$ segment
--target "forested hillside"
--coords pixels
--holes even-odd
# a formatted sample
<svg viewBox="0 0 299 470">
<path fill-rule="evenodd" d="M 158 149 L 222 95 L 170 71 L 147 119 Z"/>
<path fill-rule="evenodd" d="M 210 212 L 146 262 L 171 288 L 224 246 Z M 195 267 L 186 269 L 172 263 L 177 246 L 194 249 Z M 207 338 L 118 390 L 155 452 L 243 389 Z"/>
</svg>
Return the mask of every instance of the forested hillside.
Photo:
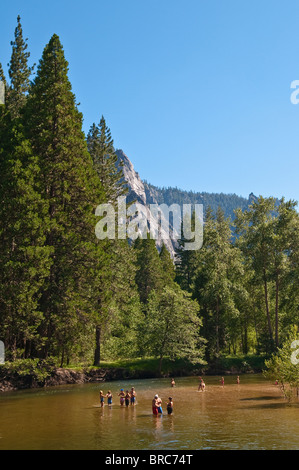
<svg viewBox="0 0 299 470">
<path fill-rule="evenodd" d="M 98 239 L 94 229 L 102 219 L 94 214 L 100 204 L 112 204 L 117 217 L 117 199 L 128 190 L 109 128 L 99 106 L 98 123 L 92 123 L 86 136 L 82 129 L 82 118 L 68 75 L 68 65 L 60 39 L 55 33 L 46 45 L 34 75 L 27 43 L 18 17 L 7 77 L 0 64 L 0 78 L 6 85 L 5 104 L 0 106 L 0 337 L 5 346 L 6 360 L 29 359 L 50 359 L 62 366 L 72 363 L 99 365 L 101 360 L 155 356 L 159 358 L 161 370 L 163 358 L 184 359 L 194 364 L 201 364 L 227 353 L 271 353 L 281 344 L 291 327 L 299 325 L 299 221 L 296 202 L 251 196 L 248 200 L 232 195 L 184 192 L 174 188 L 158 189 L 146 183 L 145 187 L 149 198 L 155 193 L 158 203 L 203 203 L 205 211 L 203 247 L 197 250 L 185 250 L 186 239 L 179 240 L 174 264 L 165 245 L 158 252 L 155 242 L 149 235 L 129 242 L 121 237 Z M 232 237 L 232 230 L 238 237 Z"/>
<path fill-rule="evenodd" d="M 234 194 L 214 193 L 187 191 L 175 187 L 159 188 L 147 182 L 144 182 L 145 190 L 148 200 L 152 200 L 154 198 L 158 204 L 164 203 L 168 205 L 174 204 L 203 204 L 204 214 L 209 207 L 215 212 L 216 212 L 219 207 L 223 210 L 225 216 L 234 219 L 235 215 L 234 211 L 239 208 L 242 210 L 248 209 L 250 203 L 257 199 L 253 194 L 249 195 L 248 199 Z"/>
</svg>

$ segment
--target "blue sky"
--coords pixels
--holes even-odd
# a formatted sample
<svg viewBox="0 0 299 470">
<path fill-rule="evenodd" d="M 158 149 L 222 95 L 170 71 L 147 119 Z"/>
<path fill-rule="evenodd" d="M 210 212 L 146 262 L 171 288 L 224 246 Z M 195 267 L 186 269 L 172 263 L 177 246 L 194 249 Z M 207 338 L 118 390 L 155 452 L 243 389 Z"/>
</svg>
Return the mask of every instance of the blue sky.
<svg viewBox="0 0 299 470">
<path fill-rule="evenodd" d="M 61 1 L 15 0 L 1 5 L 0 59 L 6 72 L 11 52 L 10 42 L 13 38 L 17 15 L 20 13 L 24 34 L 28 39 L 31 63 L 39 61 L 44 47 L 54 33 L 59 34 L 69 65 L 69 76 L 83 115 L 85 131 L 104 114 L 116 147 L 123 149 L 142 178 L 158 186 L 176 186 L 186 190 L 231 193 L 247 197 L 249 193 L 299 200 L 299 106 L 291 103 L 291 82 L 299 79 L 299 2 L 295 0 L 224 0 L 111 0 Z"/>
</svg>

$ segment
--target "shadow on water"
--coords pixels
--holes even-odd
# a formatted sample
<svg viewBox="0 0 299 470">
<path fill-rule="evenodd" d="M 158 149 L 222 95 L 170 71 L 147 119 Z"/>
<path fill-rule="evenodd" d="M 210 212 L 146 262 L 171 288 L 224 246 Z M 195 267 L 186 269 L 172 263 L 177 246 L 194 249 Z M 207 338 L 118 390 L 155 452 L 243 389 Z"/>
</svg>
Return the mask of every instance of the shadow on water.
<svg viewBox="0 0 299 470">
<path fill-rule="evenodd" d="M 258 396 L 260 397 L 256 397 L 244 398 L 240 399 L 240 401 L 257 401 L 270 400 L 274 400 L 281 399 L 281 397 L 267 396 Z"/>
<path fill-rule="evenodd" d="M 283 403 L 271 403 L 259 404 L 253 405 L 249 407 L 245 407 L 248 409 L 272 409 L 280 409 L 295 408 L 299 408 L 299 404 L 289 403 L 290 402 L 287 402 Z"/>
</svg>

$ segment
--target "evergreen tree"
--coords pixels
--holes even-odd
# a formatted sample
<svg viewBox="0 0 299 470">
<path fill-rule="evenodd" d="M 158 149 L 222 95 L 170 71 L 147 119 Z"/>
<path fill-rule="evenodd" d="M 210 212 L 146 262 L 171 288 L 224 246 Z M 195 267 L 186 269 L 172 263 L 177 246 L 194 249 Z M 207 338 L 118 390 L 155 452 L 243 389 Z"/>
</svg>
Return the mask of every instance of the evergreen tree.
<svg viewBox="0 0 299 470">
<path fill-rule="evenodd" d="M 0 121 L 0 239 L 1 246 L 0 255 L 0 336 L 4 339 L 8 358 L 14 359 L 21 356 L 28 357 L 39 347 L 41 341 L 38 330 L 43 318 L 39 306 L 39 302 L 43 286 L 51 265 L 50 255 L 51 249 L 45 245 L 44 223 L 47 219 L 48 204 L 40 196 L 39 178 L 40 176 L 38 162 L 32 151 L 30 144 L 25 138 L 21 124 L 11 119 L 11 115 L 2 107 Z"/>
<path fill-rule="evenodd" d="M 49 223 L 45 224 L 46 244 L 53 249 L 51 270 L 41 299 L 41 306 L 44 316 L 43 327 L 41 333 L 46 339 L 43 351 L 44 356 L 53 353 L 60 353 L 63 358 L 66 351 L 68 356 L 75 343 L 76 335 L 93 319 L 96 324 L 102 315 L 97 296 L 101 281 L 101 273 L 105 268 L 105 255 L 94 234 L 95 220 L 94 212 L 97 205 L 103 201 L 104 194 L 87 149 L 85 138 L 82 129 L 82 117 L 77 108 L 68 77 L 68 66 L 58 35 L 53 35 L 43 52 L 34 81 L 30 90 L 24 113 L 24 121 L 34 152 L 39 158 L 41 180 L 42 196 L 48 203 Z"/>
<path fill-rule="evenodd" d="M 9 68 L 10 86 L 7 95 L 7 104 L 8 108 L 11 113 L 13 118 L 19 117 L 20 111 L 23 107 L 26 101 L 26 96 L 30 87 L 30 78 L 33 68 L 28 66 L 28 61 L 30 54 L 27 50 L 28 47 L 27 40 L 23 38 L 23 33 L 20 18 L 18 15 L 17 20 L 17 26 L 15 29 L 15 39 L 11 42 L 12 48 L 12 53 Z"/>
<path fill-rule="evenodd" d="M 161 248 L 159 256 L 161 264 L 161 267 L 165 284 L 166 286 L 174 283 L 176 273 L 175 272 L 175 267 L 172 259 L 170 254 L 165 245 L 164 243 Z"/>
<path fill-rule="evenodd" d="M 154 239 L 151 239 L 149 233 L 146 239 L 138 238 L 135 241 L 134 245 L 137 255 L 136 261 L 137 265 L 136 278 L 136 282 L 139 290 L 140 300 L 144 305 L 147 301 L 150 293 L 153 289 L 158 292 L 161 291 L 163 284 L 163 276 L 161 263 Z"/>
<path fill-rule="evenodd" d="M 198 254 L 199 250 L 190 250 L 186 249 L 186 244 L 190 242 L 184 235 L 184 222 L 183 220 L 181 234 L 182 232 L 182 238 L 178 240 L 178 247 L 176 250 L 175 255 L 176 281 L 180 285 L 182 289 L 192 292 L 192 287 L 194 280 L 194 278 L 198 263 Z M 191 227 L 194 231 L 195 223 L 195 211 L 192 214 Z M 210 207 L 207 212 L 207 220 L 209 219 L 211 212 L 212 214 Z"/>
<path fill-rule="evenodd" d="M 88 150 L 92 158 L 94 165 L 106 194 L 107 202 L 113 203 L 115 205 L 118 197 L 127 193 L 127 189 L 124 184 L 123 176 L 122 163 L 118 162 L 118 158 L 115 152 L 113 141 L 110 130 L 107 126 L 103 115 L 98 126 L 94 123 L 90 129 L 87 138 L 87 142 Z"/>
<path fill-rule="evenodd" d="M 4 87 L 4 100 L 6 104 L 7 102 L 7 83 L 5 75 L 3 69 L 1 62 L 0 65 L 0 82 L 2 82 Z"/>
</svg>

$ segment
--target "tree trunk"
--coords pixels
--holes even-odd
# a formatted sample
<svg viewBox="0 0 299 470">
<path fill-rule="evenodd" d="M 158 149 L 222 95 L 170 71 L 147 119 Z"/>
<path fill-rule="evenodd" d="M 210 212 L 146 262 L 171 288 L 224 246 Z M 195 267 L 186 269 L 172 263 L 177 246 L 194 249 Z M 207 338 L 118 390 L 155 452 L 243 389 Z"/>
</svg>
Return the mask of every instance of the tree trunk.
<svg viewBox="0 0 299 470">
<path fill-rule="evenodd" d="M 266 311 L 268 326 L 269 335 L 272 346 L 272 348 L 274 343 L 273 338 L 273 332 L 271 322 L 269 307 L 268 300 L 268 290 L 266 276 L 265 268 L 263 271 L 264 287 L 265 301 Z"/>
<path fill-rule="evenodd" d="M 162 368 L 163 355 L 161 353 L 159 360 L 159 376 L 161 376 Z"/>
<path fill-rule="evenodd" d="M 97 368 L 100 364 L 100 348 L 101 332 L 101 328 L 100 326 L 96 326 L 96 341 L 94 357 L 94 366 L 97 366 Z"/>
<path fill-rule="evenodd" d="M 279 301 L 279 275 L 277 272 L 276 277 L 276 294 L 275 313 L 275 342 L 277 349 L 279 345 L 278 326 L 278 319 Z"/>
<path fill-rule="evenodd" d="M 215 327 L 216 333 L 216 350 L 218 356 L 220 350 L 219 333 L 219 298 L 217 295 L 216 310 L 216 329 Z"/>
</svg>

